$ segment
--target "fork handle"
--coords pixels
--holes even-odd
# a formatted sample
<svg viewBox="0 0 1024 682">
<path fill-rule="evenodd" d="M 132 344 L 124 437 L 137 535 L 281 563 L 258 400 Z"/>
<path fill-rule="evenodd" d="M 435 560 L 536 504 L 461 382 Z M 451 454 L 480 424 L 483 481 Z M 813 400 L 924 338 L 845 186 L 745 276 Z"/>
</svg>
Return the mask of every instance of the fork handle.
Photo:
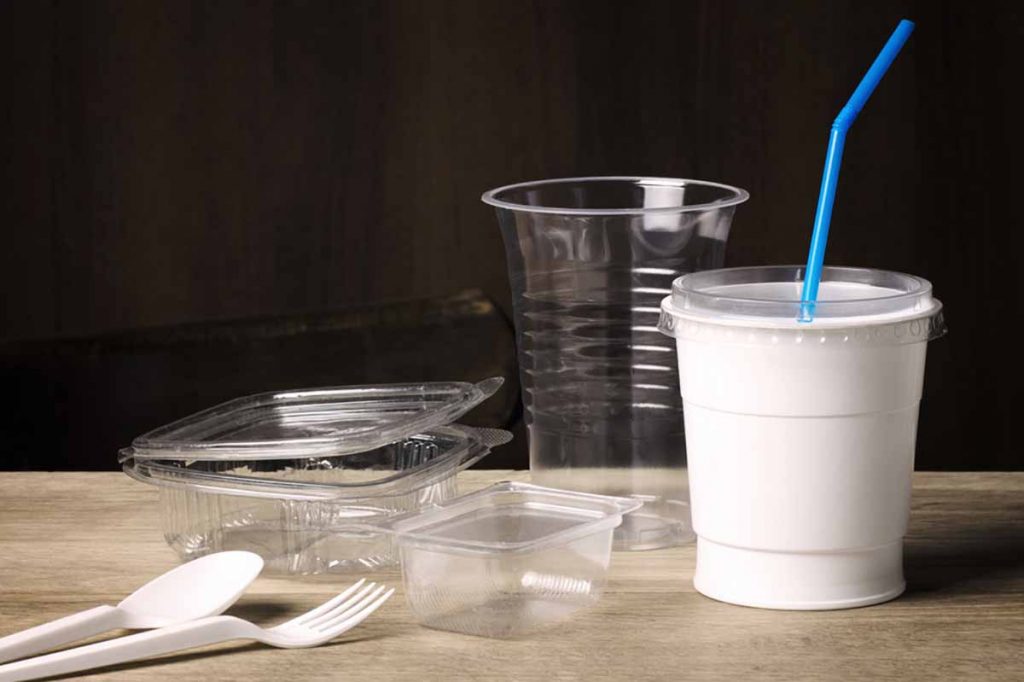
<svg viewBox="0 0 1024 682">
<path fill-rule="evenodd" d="M 210 644 L 245 638 L 238 626 L 239 620 L 229 616 L 213 616 L 176 625 L 151 630 L 0 666 L 0 682 L 13 682 L 65 674 L 93 668 L 102 667 Z"/>
<path fill-rule="evenodd" d="M 123 613 L 116 607 L 104 605 L 71 615 L 21 631 L 0 639 L 0 662 L 22 658 L 123 626 Z"/>
</svg>

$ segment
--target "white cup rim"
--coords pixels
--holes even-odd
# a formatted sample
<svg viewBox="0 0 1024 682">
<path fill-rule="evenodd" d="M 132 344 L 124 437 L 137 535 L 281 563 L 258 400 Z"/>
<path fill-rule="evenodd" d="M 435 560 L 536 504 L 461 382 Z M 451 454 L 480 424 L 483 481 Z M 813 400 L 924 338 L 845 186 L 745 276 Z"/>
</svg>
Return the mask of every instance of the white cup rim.
<svg viewBox="0 0 1024 682">
<path fill-rule="evenodd" d="M 743 295 L 743 285 L 786 283 L 800 284 L 803 279 L 804 265 L 783 265 L 730 268 L 693 272 L 673 281 L 672 294 L 663 301 L 663 308 L 667 314 L 694 320 L 730 325 L 801 329 L 807 330 L 835 326 L 858 326 L 882 324 L 932 317 L 941 312 L 942 304 L 932 296 L 932 285 L 928 280 L 904 273 L 866 268 L 826 266 L 822 274 L 822 282 L 861 284 L 876 288 L 877 293 L 862 297 L 820 298 L 814 305 L 813 322 L 800 321 L 802 304 L 798 297 L 799 286 L 793 286 L 791 295 L 784 297 L 756 297 Z M 742 293 L 729 293 L 730 288 Z"/>
</svg>

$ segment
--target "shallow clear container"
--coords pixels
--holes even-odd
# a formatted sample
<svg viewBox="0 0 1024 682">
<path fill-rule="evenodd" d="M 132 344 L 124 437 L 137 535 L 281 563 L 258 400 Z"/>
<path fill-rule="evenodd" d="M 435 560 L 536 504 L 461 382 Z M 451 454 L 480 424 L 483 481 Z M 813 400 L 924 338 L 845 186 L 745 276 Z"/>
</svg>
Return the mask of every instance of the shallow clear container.
<svg viewBox="0 0 1024 682">
<path fill-rule="evenodd" d="M 122 468 L 132 478 L 159 486 L 164 535 L 169 545 L 185 560 L 222 550 L 245 549 L 264 557 L 267 572 L 305 575 L 359 571 L 393 565 L 397 559 L 391 536 L 369 528 L 364 524 L 446 501 L 457 495 L 456 474 L 512 438 L 506 431 L 446 424 L 494 393 L 501 381 L 490 381 L 475 385 L 455 383 L 339 388 L 264 394 L 232 401 L 146 434 L 122 452 Z"/>
<path fill-rule="evenodd" d="M 643 504 L 638 500 L 551 489 L 523 483 L 504 482 L 417 513 L 391 519 L 384 524 L 397 541 L 407 602 L 418 622 L 428 627 L 482 636 L 504 638 L 520 636 L 565 620 L 576 612 L 599 601 L 605 586 L 611 555 L 613 532 L 625 515 Z"/>
</svg>

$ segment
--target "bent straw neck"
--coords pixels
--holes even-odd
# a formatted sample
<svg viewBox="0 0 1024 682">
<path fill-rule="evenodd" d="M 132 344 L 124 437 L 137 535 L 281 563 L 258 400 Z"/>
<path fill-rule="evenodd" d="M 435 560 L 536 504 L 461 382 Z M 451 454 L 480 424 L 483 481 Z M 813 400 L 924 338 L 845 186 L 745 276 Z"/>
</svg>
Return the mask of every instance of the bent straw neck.
<svg viewBox="0 0 1024 682">
<path fill-rule="evenodd" d="M 824 169 L 801 296 L 802 303 L 799 322 L 812 322 L 817 298 L 824 257 L 846 134 L 914 29 L 914 23 L 902 19 L 832 124 Z"/>
<path fill-rule="evenodd" d="M 847 133 L 859 114 L 862 107 L 855 107 L 848 103 L 839 111 L 830 128 L 834 131 L 840 132 L 844 135 Z"/>
</svg>

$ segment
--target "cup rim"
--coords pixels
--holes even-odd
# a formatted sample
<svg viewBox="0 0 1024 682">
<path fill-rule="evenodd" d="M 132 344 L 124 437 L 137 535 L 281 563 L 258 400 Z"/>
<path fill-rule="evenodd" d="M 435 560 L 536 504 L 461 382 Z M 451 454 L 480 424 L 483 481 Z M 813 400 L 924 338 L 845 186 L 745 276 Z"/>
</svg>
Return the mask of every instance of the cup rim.
<svg viewBox="0 0 1024 682">
<path fill-rule="evenodd" d="M 522 212 L 567 215 L 667 215 L 726 208 L 743 203 L 749 199 L 749 192 L 740 188 L 716 182 L 684 178 L 675 178 L 651 176 L 581 176 L 546 179 L 509 184 L 489 190 L 480 197 L 482 201 L 497 208 Z M 519 189 L 562 183 L 579 182 L 613 181 L 679 187 L 690 185 L 719 188 L 728 191 L 732 196 L 721 200 L 699 204 L 663 207 L 585 208 L 530 205 L 507 201 L 498 198 L 501 193 Z"/>
<path fill-rule="evenodd" d="M 672 293 L 663 302 L 663 310 L 685 318 L 715 319 L 724 324 L 745 326 L 749 325 L 809 329 L 824 327 L 887 323 L 899 320 L 931 317 L 941 311 L 941 303 L 932 297 L 932 284 L 926 279 L 905 273 L 878 269 L 843 266 L 824 266 L 821 281 L 871 284 L 894 292 L 865 297 L 836 299 L 820 298 L 814 304 L 814 321 L 809 323 L 798 321 L 801 304 L 797 298 L 760 298 L 732 295 L 714 290 L 723 285 L 736 284 L 802 282 L 804 265 L 775 265 L 727 268 L 694 272 L 680 277 L 673 282 Z"/>
<path fill-rule="evenodd" d="M 764 266 L 744 266 L 694 272 L 678 277 L 673 284 L 675 289 L 681 293 L 685 292 L 692 297 L 710 300 L 744 302 L 756 304 L 777 303 L 800 303 L 784 299 L 779 299 L 711 294 L 702 289 L 701 285 L 708 286 L 703 280 L 727 274 L 734 276 L 738 283 L 771 282 L 802 282 L 805 265 L 768 265 Z M 929 281 L 920 277 L 901 272 L 854 266 L 824 266 L 822 280 L 827 281 L 856 281 L 874 278 L 880 275 L 899 281 L 905 287 L 896 293 L 850 299 L 818 299 L 817 304 L 842 305 L 852 306 L 861 303 L 902 299 L 911 299 L 931 292 L 932 286 Z M 769 276 L 756 279 L 750 276 L 756 273 L 762 273 Z"/>
</svg>

